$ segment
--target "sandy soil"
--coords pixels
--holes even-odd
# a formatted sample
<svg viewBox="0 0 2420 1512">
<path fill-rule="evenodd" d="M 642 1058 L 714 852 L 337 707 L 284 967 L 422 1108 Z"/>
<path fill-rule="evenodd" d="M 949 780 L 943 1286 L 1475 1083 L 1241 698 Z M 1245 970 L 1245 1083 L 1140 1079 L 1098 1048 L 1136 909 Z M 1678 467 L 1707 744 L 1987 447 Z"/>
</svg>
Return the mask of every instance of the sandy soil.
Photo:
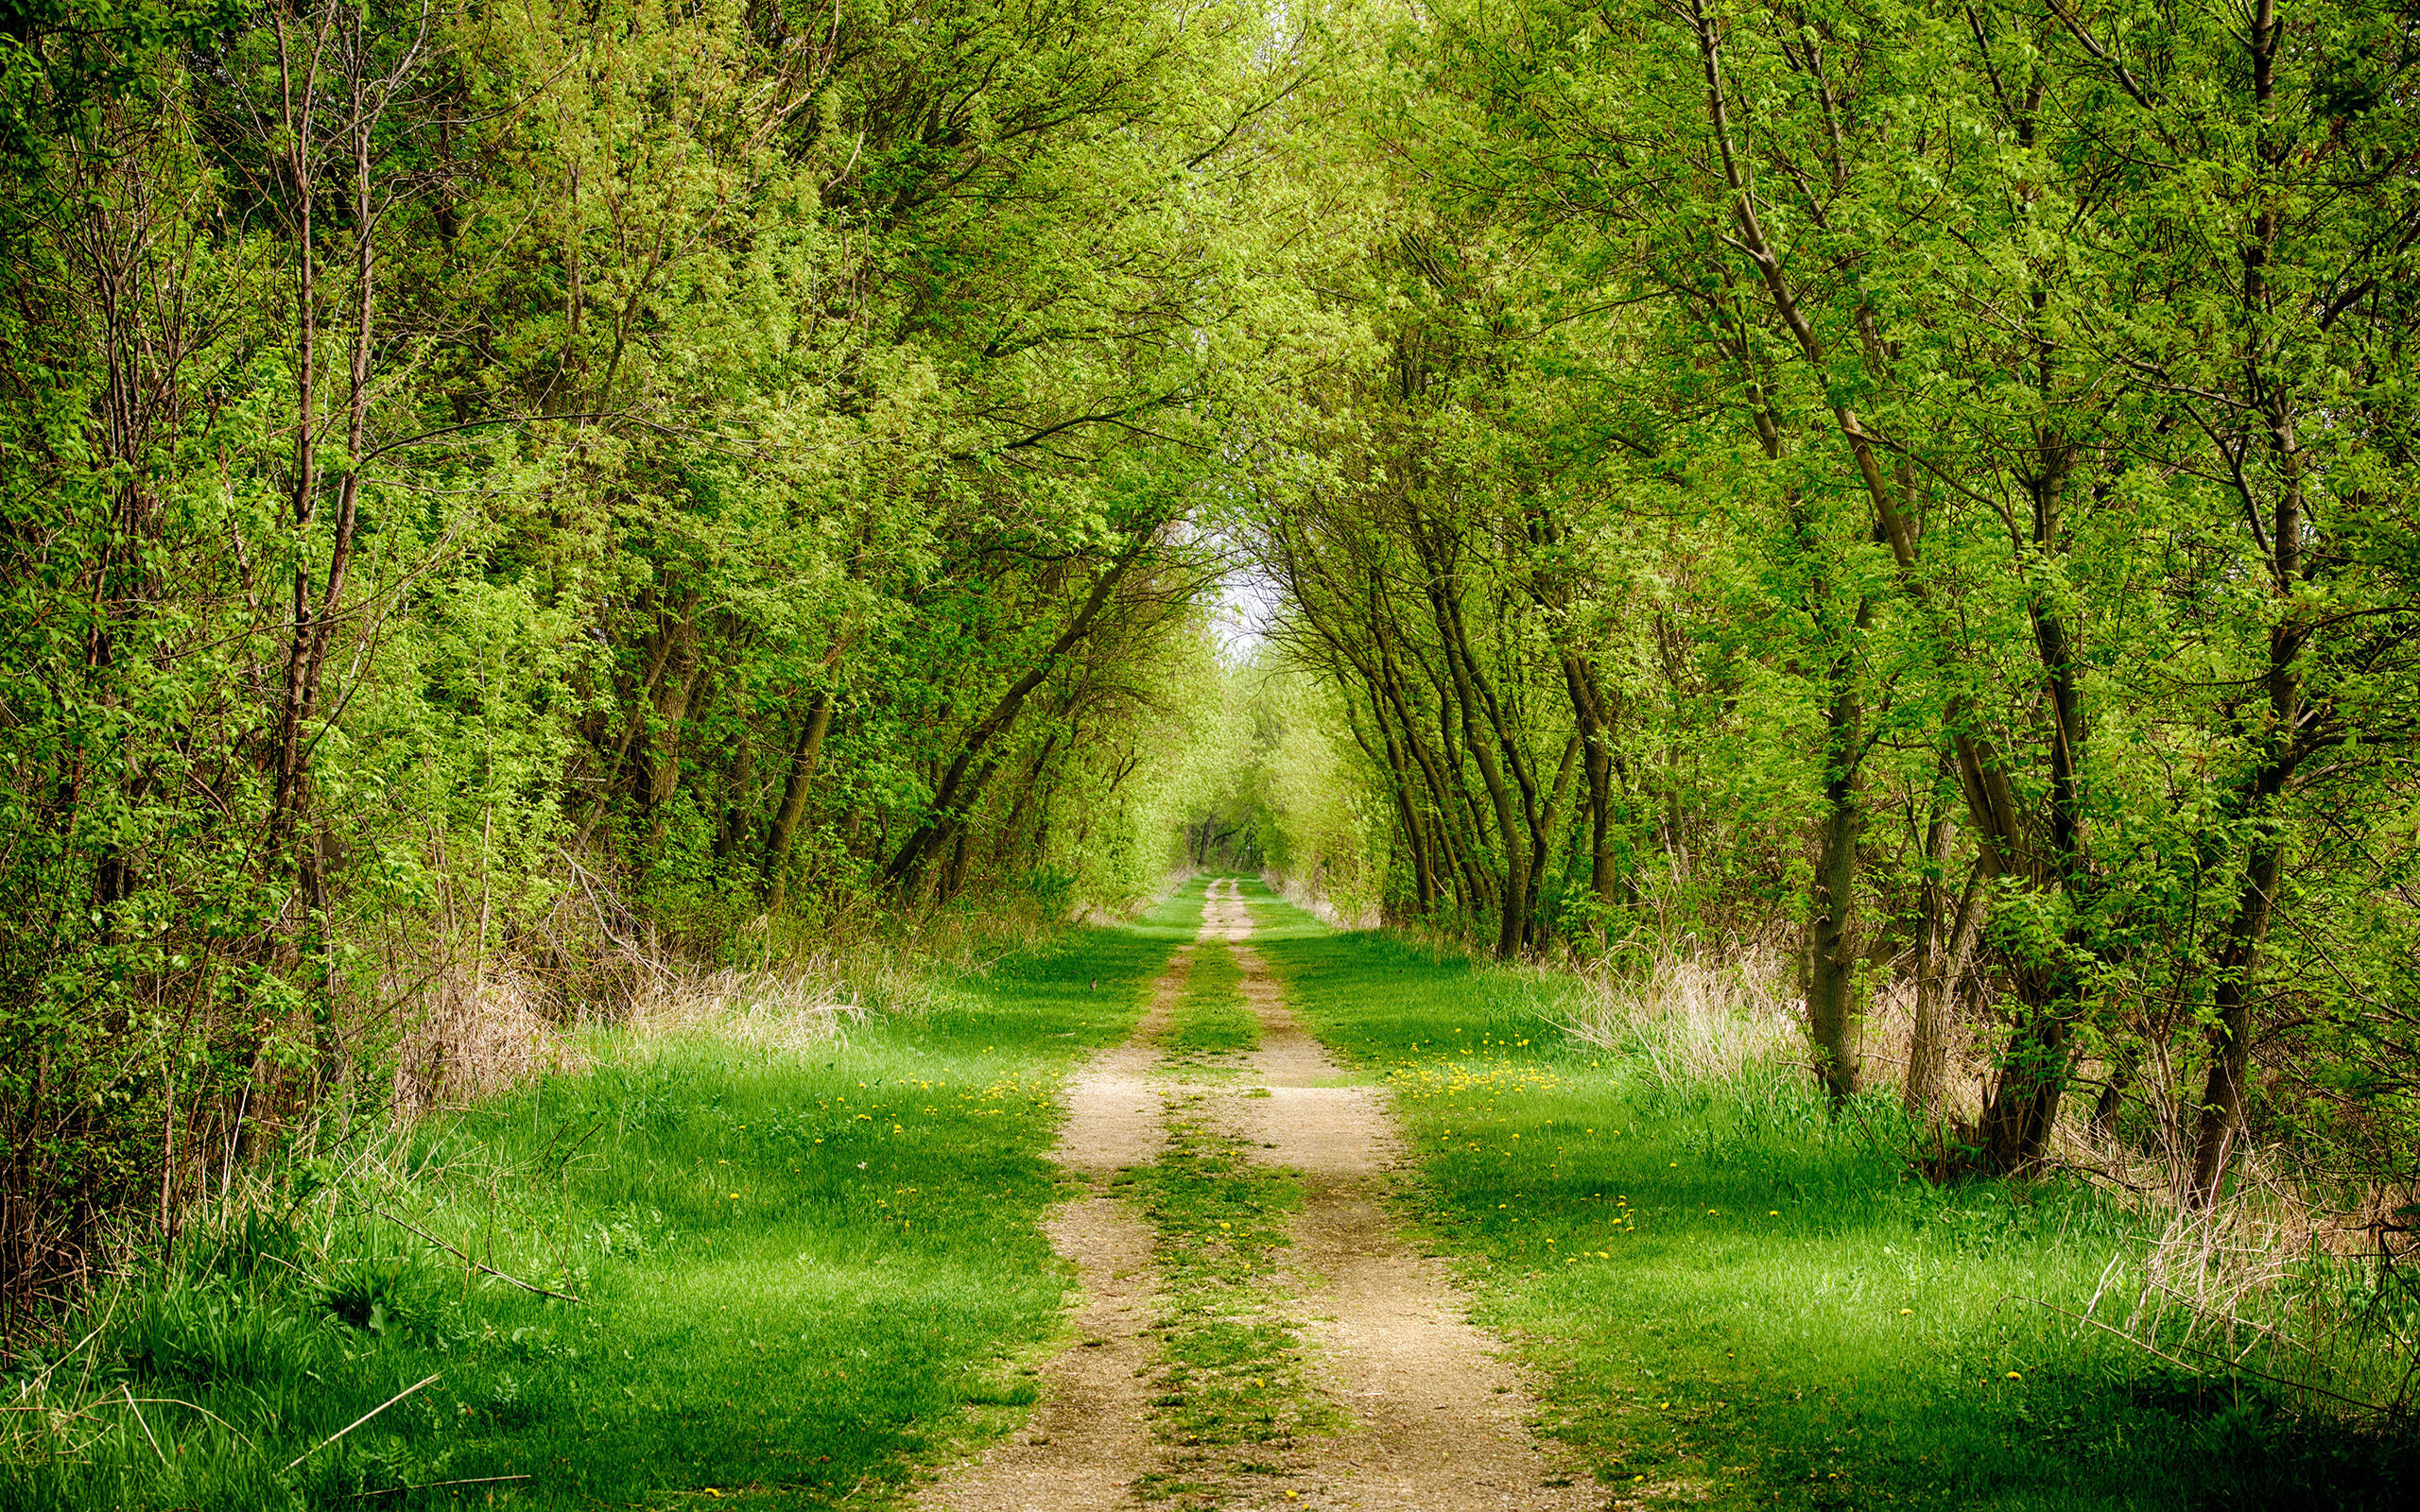
<svg viewBox="0 0 2420 1512">
<path fill-rule="evenodd" d="M 1490 1337 L 1473 1326 L 1443 1265 L 1405 1245 L 1386 1206 L 1402 1157 L 1382 1093 L 1354 1085 L 1285 1007 L 1281 988 L 1248 943 L 1252 922 L 1232 883 L 1213 885 L 1201 934 L 1232 942 L 1264 1038 L 1238 1078 L 1208 1091 L 1203 1109 L 1255 1144 L 1260 1160 L 1300 1172 L 1305 1193 L 1289 1270 L 1320 1382 L 1356 1426 L 1297 1446 L 1285 1473 L 1233 1486 L 1225 1506 L 1359 1508 L 1372 1512 L 1579 1512 L 1606 1504 L 1587 1477 L 1565 1478 L 1524 1426 L 1535 1406 Z M 1044 1367 L 1041 1402 L 1028 1430 L 948 1475 L 924 1501 L 950 1512 L 1062 1512 L 1136 1506 L 1131 1484 L 1165 1461 L 1150 1436 L 1147 1403 L 1151 1292 L 1149 1228 L 1105 1194 L 1111 1174 L 1155 1159 L 1164 1138 L 1150 1039 L 1164 1028 L 1190 962 L 1181 952 L 1132 1040 L 1098 1057 L 1073 1081 L 1059 1163 L 1092 1188 L 1049 1226 L 1054 1246 L 1078 1265 L 1088 1299 L 1076 1320 L 1080 1344 Z"/>
<path fill-rule="evenodd" d="M 1192 949 L 1175 954 L 1132 1038 L 1095 1056 L 1070 1081 L 1067 1117 L 1054 1159 L 1067 1177 L 1086 1182 L 1087 1194 L 1060 1208 L 1045 1227 L 1056 1252 L 1075 1264 L 1086 1298 L 1073 1319 L 1076 1344 L 1042 1366 L 1037 1408 L 1024 1431 L 950 1470 L 921 1498 L 924 1506 L 954 1512 L 1050 1512 L 1137 1506 L 1130 1486 L 1156 1463 L 1148 1405 L 1152 1346 L 1145 1328 L 1154 1316 L 1151 1228 L 1107 1190 L 1118 1170 L 1155 1161 L 1165 1140 L 1159 1093 L 1149 1074 L 1156 1057 L 1150 1041 L 1166 1028 L 1189 970 Z"/>
<path fill-rule="evenodd" d="M 1305 1200 L 1295 1226 L 1295 1268 L 1306 1295 L 1305 1338 L 1317 1353 L 1324 1383 L 1358 1428 L 1308 1447 L 1308 1462 L 1290 1485 L 1298 1500 L 1262 1493 L 1240 1504 L 1357 1507 L 1374 1512 L 1459 1512 L 1462 1509 L 1594 1509 L 1605 1503 L 1589 1476 L 1565 1477 L 1524 1426 L 1535 1408 L 1518 1375 L 1495 1356 L 1501 1345 L 1475 1327 L 1443 1263 L 1426 1258 L 1405 1243 L 1385 1206 L 1402 1157 L 1383 1093 L 1369 1087 L 1337 1085 L 1342 1071 L 1294 1019 L 1259 954 L 1240 943 L 1235 948 L 1263 1040 L 1224 1113 L 1267 1161 L 1300 1171 Z M 1242 1095 L 1254 1086 L 1268 1088 L 1266 1099 Z"/>
</svg>

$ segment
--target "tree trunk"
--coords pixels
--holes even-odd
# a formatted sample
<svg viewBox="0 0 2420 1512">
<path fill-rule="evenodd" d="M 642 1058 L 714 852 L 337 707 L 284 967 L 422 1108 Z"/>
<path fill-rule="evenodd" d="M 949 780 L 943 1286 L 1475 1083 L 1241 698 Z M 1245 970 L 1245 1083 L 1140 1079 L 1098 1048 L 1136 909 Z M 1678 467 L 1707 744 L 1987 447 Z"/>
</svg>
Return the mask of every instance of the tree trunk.
<svg viewBox="0 0 2420 1512">
<path fill-rule="evenodd" d="M 2008 1174 L 2033 1163 L 2047 1146 L 2069 1068 L 2069 1022 L 2082 983 L 2073 968 L 2063 964 L 2046 971 L 2019 972 L 2016 988 L 2022 1009 L 2003 1060 L 2001 1080 L 1984 1112 L 1981 1140 L 1991 1170 Z M 1827 367 L 1827 352 L 1785 274 L 1782 258 L 1770 242 L 1736 147 L 1726 96 L 1719 30 L 1699 0 L 1690 0 L 1688 15 L 1700 53 L 1708 121 L 1714 134 L 1738 239 L 1773 309 L 1806 361 L 1819 371 Z M 1979 726 L 1970 700 L 1962 694 L 1952 697 L 1943 713 L 1976 839 L 1992 874 L 2012 873 L 2040 886 L 2046 879 L 2027 851 L 2025 831 L 2003 761 Z M 1881 468 L 1876 442 L 1853 408 L 1838 401 L 1831 409 L 1838 430 L 1875 511 L 1877 532 L 1890 548 L 1900 584 L 1911 604 L 1934 620 L 1936 644 L 1945 649 L 1958 644 L 1955 628 L 1920 571 L 1914 525 Z"/>
<path fill-rule="evenodd" d="M 812 778 L 829 728 L 834 702 L 830 689 L 819 688 L 813 696 L 786 773 L 784 794 L 769 836 L 761 868 L 762 883 L 768 913 L 778 912 L 784 901 L 786 866 L 805 809 Z"/>
<path fill-rule="evenodd" d="M 907 839 L 885 870 L 884 887 L 898 897 L 915 893 L 933 850 L 972 803 L 965 789 L 967 776 L 991 743 L 1013 723 L 1028 696 L 1051 675 L 1062 657 L 1088 635 L 1120 582 L 1149 546 L 1157 527 L 1138 528 L 1126 551 L 1103 571 L 1075 617 L 1032 667 L 998 697 L 990 711 L 966 734 L 936 791 L 929 815 Z"/>
<path fill-rule="evenodd" d="M 1941 1095 L 1948 1040 L 1948 1010 L 1968 970 L 1987 910 L 1986 871 L 1979 859 L 1970 869 L 1952 919 L 1945 932 L 1936 918 L 1927 927 L 1935 936 L 1921 971 L 1902 1102 L 1910 1113 L 1922 1117 L 1929 1114 Z M 1937 836 L 1933 849 L 1936 864 L 1947 858 L 1949 827 L 1945 816 L 1933 826 Z"/>
<path fill-rule="evenodd" d="M 1459 652 L 1458 617 L 1447 614 L 1445 602 L 1450 593 L 1442 582 L 1432 581 L 1429 591 L 1453 685 L 1464 747 L 1478 765 L 1495 820 L 1504 874 L 1495 954 L 1500 960 L 1517 957 L 1522 944 L 1525 906 L 1528 896 L 1525 846 L 1520 818 L 1508 784 L 1489 742 L 1479 736 L 1472 718 L 1472 708 L 1478 702 L 1469 668 Z"/>
<path fill-rule="evenodd" d="M 2242 308 L 2246 328 L 2244 392 L 2258 399 L 2259 441 L 2276 470 L 2277 487 L 2266 535 L 2271 591 L 2279 602 L 2278 618 L 2269 633 L 2265 720 L 2257 735 L 2263 757 L 2239 810 L 2255 826 L 2242 885 L 2215 967 L 2214 1017 L 2205 1034 L 2209 1057 L 2187 1200 L 2199 1208 L 2215 1203 L 2244 1120 L 2255 999 L 2251 979 L 2270 927 L 2288 838 L 2275 805 L 2316 736 L 2299 663 L 2309 633 L 2297 596 L 2310 577 L 2305 537 L 2310 529 L 2302 490 L 2303 460 L 2285 385 L 2262 369 L 2264 349 L 2257 323 L 2269 316 L 2272 301 L 2266 270 L 2283 224 L 2273 190 L 2263 184 L 2264 198 L 2242 249 Z M 2255 150 L 2265 179 L 2273 183 L 2285 151 L 2274 127 L 2275 62 L 2283 38 L 2273 0 L 2256 0 L 2248 39 L 2256 122 Z M 2238 472 L 2247 512 L 2257 522 L 2258 509 Z"/>
<path fill-rule="evenodd" d="M 679 791 L 682 769 L 682 748 L 687 720 L 702 667 L 693 622 L 684 616 L 665 628 L 670 648 L 666 674 L 656 696 L 653 719 L 648 732 L 647 782 L 642 794 L 648 817 L 650 850 L 660 849 L 666 837 L 669 805 Z"/>
<path fill-rule="evenodd" d="M 1860 775 L 1863 751 L 1862 703 L 1857 681 L 1857 637 L 1836 648 L 1825 669 L 1831 694 L 1826 712 L 1824 816 L 1820 828 L 1805 953 L 1806 1007 L 1818 1076 L 1836 1108 L 1858 1091 L 1860 1071 L 1857 961 L 1854 934 L 1856 885 L 1863 816 Z M 1871 622 L 1872 599 L 1861 599 L 1854 623 L 1859 637 Z"/>
</svg>

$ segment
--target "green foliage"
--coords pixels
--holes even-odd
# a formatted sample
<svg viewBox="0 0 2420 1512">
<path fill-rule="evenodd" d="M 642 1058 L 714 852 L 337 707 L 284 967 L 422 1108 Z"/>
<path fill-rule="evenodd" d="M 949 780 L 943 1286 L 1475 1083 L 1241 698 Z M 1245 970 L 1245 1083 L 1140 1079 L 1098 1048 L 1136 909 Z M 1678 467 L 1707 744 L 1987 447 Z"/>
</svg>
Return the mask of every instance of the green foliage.
<svg viewBox="0 0 2420 1512">
<path fill-rule="evenodd" d="M 2399 991 L 2420 926 L 2406 895 L 2412 732 L 2410 302 L 2412 184 L 2395 173 L 2416 118 L 2383 84 L 2420 63 L 2357 5 L 2223 24 L 2212 11 L 1445 7 L 1397 19 L 1345 117 L 1386 217 L 1327 296 L 1367 332 L 1375 360 L 1340 363 L 1306 382 L 1316 404 L 1287 438 L 1312 460 L 1258 490 L 1250 542 L 1287 604 L 1275 638 L 1341 698 L 1324 726 L 1368 758 L 1338 773 L 1387 824 L 1384 902 L 1524 950 L 1648 953 L 1685 939 L 1796 939 L 1816 1057 L 1841 1096 L 1859 1078 L 1854 1022 L 1883 990 L 1979 1003 L 1992 1072 L 1973 1148 L 1999 1172 L 2044 1160 L 2068 1089 L 2104 1087 L 2135 1149 L 2181 1157 L 2171 1180 L 2190 1202 L 2213 1201 L 2242 1137 L 2281 1143 L 2349 1209 L 2367 1211 L 2414 1178 L 2395 1142 L 2350 1139 L 2349 1110 L 2409 1134 L 2413 1085 L 2361 1046 L 2414 1048 Z M 1951 949 L 1962 880 L 1974 874 L 1989 922 L 1977 952 Z"/>
<path fill-rule="evenodd" d="M 1160 887 L 1213 673 L 1203 612 L 1221 417 L 1269 403 L 1241 365 L 1310 338 L 1288 306 L 1284 98 L 1325 43 L 1245 8 L 1179 15 L 1115 0 L 1043 12 L 956 0 L 912 18 L 878 3 L 807 13 L 731 3 L 428 12 L 399 7 L 120 7 L 77 0 L 26 12 L 0 37 L 0 237 L 10 294 L 0 320 L 0 608 L 9 651 L 0 791 L 10 913 L 0 955 L 0 1203 L 18 1244 L 0 1271 L 0 1333 L 12 1349 L 46 1305 L 147 1225 L 156 1243 L 229 1167 L 328 1143 L 476 1044 L 616 1015 L 642 983 L 892 910 L 1129 907 Z"/>
</svg>

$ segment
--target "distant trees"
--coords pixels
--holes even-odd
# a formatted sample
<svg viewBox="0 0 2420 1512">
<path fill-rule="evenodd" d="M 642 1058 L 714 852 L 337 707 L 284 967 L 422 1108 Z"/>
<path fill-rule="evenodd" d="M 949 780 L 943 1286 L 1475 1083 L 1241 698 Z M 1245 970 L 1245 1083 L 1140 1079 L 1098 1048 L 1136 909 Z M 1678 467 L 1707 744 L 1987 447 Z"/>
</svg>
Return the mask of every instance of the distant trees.
<svg viewBox="0 0 2420 1512">
<path fill-rule="evenodd" d="M 1019 889 L 1057 904 L 1135 893 L 1213 816 L 1238 849 L 1516 954 L 1787 935 L 1799 949 L 1815 1072 L 1843 1100 L 1868 1076 L 1859 1025 L 1880 984 L 1906 979 L 1917 1022 L 1902 1094 L 1927 1110 L 1970 1021 L 1994 1067 L 1965 1144 L 1981 1169 L 2027 1169 L 2079 1120 L 2172 1154 L 2182 1194 L 2208 1201 L 2247 1131 L 2288 1136 L 2370 1197 L 2409 1180 L 2420 1053 L 2420 902 L 2411 893 L 2420 566 L 2413 472 L 2414 42 L 2379 10 L 1668 3 L 1288 12 L 1106 1 L 527 6 L 68 1 L 0 25 L 0 1332 L 140 1217 L 157 1234 L 242 1160 L 376 1103 L 416 1004 L 519 971 L 578 1013 L 625 947 L 715 953 L 853 907 L 912 908 Z M 1285 593 L 1275 642 L 1325 682 L 1222 673 L 1198 605 L 1235 551 Z"/>
</svg>

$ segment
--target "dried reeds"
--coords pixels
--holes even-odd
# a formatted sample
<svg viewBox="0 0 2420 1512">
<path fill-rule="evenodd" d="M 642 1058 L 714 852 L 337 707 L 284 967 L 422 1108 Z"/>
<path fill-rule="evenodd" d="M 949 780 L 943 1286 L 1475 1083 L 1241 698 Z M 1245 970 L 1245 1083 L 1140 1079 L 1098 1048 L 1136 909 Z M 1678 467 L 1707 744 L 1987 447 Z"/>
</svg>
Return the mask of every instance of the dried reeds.
<svg viewBox="0 0 2420 1512">
<path fill-rule="evenodd" d="M 2248 1159 L 2229 1196 L 2209 1206 L 2174 1206 L 2159 1236 L 2145 1249 L 2114 1257 L 2079 1321 L 2117 1335 L 2191 1376 L 2244 1375 L 2271 1383 L 2308 1408 L 2394 1418 L 2420 1405 L 2420 1322 L 2408 1308 L 2380 1307 L 2391 1275 L 2330 1242 L 2343 1230 L 2308 1202 L 2295 1183 Z"/>
<path fill-rule="evenodd" d="M 1777 952 L 1762 947 L 1746 947 L 1722 954 L 1661 954 L 1642 969 L 1601 965 L 1577 973 L 1578 989 L 1563 1006 L 1563 1024 L 1574 1039 L 1640 1061 L 1656 1083 L 1668 1088 L 1691 1083 L 1733 1080 L 1753 1068 L 1793 1064 L 1806 1054 L 1786 963 Z"/>
<path fill-rule="evenodd" d="M 842 1020 L 860 1021 L 867 1011 L 863 1000 L 827 962 L 811 962 L 784 971 L 730 969 L 686 973 L 652 985 L 631 1005 L 628 1027 L 641 1041 L 693 1035 L 710 1035 L 777 1055 L 806 1053 L 828 1046 L 840 1036 Z"/>
<path fill-rule="evenodd" d="M 397 1114 L 408 1120 L 441 1108 L 457 1108 L 497 1097 L 547 1073 L 579 1070 L 589 1058 L 541 1009 L 543 1001 L 527 973 L 501 964 L 475 971 L 448 970 L 427 984 L 401 1015 L 392 1106 Z"/>
<path fill-rule="evenodd" d="M 1266 869 L 1262 874 L 1263 884 L 1286 902 L 1308 913 L 1333 928 L 1349 931 L 1374 929 L 1382 923 L 1382 912 L 1375 901 L 1339 890 L 1323 890 L 1319 885 L 1325 880 L 1324 867 L 1320 874 L 1306 881 Z"/>
</svg>

